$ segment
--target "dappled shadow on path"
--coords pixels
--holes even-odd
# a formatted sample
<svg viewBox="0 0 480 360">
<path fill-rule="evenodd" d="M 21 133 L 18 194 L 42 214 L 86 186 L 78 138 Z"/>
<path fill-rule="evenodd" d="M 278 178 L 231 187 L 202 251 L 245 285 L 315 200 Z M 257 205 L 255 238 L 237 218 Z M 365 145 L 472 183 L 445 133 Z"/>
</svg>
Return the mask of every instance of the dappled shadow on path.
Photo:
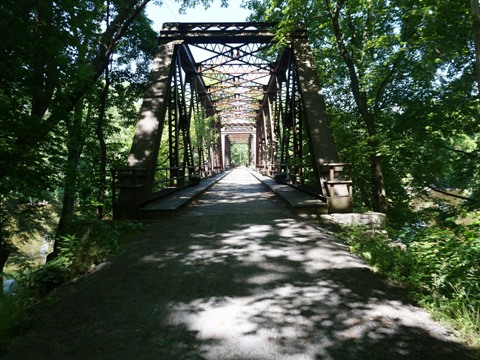
<svg viewBox="0 0 480 360">
<path fill-rule="evenodd" d="M 174 222 L 161 222 L 149 226 L 144 234 L 131 244 L 127 254 L 61 295 L 56 307 L 44 313 L 45 324 L 25 340 L 12 358 L 22 358 L 26 351 L 36 350 L 29 359 L 221 359 L 467 359 L 469 352 L 450 340 L 444 330 L 431 320 L 427 314 L 411 304 L 400 289 L 389 285 L 370 271 L 360 260 L 348 253 L 347 248 L 321 229 L 283 213 L 262 215 L 231 215 L 227 221 L 220 216 L 177 217 Z"/>
<path fill-rule="evenodd" d="M 287 218 L 264 223 L 247 223 L 240 221 L 231 229 L 222 233 L 191 233 L 197 241 L 181 251 L 157 259 L 161 268 L 171 268 L 170 260 L 183 268 L 180 272 L 190 277 L 193 284 L 198 284 L 198 296 L 177 299 L 169 304 L 169 322 L 197 331 L 200 339 L 209 341 L 202 349 L 211 358 L 231 359 L 308 358 L 383 358 L 387 355 L 394 358 L 431 358 L 432 354 L 444 355 L 453 346 L 443 340 L 439 330 L 426 314 L 410 305 L 401 291 L 389 286 L 377 277 L 362 263 L 348 253 L 344 247 L 310 225 Z"/>
</svg>

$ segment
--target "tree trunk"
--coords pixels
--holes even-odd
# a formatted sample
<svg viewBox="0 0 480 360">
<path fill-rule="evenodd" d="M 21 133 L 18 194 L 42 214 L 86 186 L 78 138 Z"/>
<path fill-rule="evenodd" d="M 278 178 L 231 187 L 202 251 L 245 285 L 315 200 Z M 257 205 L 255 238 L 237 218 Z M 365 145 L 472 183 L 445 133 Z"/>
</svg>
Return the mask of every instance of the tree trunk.
<svg viewBox="0 0 480 360">
<path fill-rule="evenodd" d="M 99 113 L 95 130 L 96 135 L 99 143 L 100 151 L 99 187 L 97 197 L 97 201 L 98 203 L 96 211 L 97 218 L 101 220 L 103 217 L 103 213 L 105 201 L 106 176 L 107 172 L 107 150 L 104 132 L 105 120 L 108 96 L 111 82 L 110 75 L 110 69 L 113 53 L 108 59 L 108 63 L 105 67 L 105 83 L 99 98 Z M 107 27 L 110 26 L 110 1 L 107 0 L 106 7 L 107 5 L 107 10 L 106 19 Z"/>
<path fill-rule="evenodd" d="M 99 113 L 95 131 L 100 147 L 100 163 L 99 188 L 97 196 L 98 206 L 97 204 L 96 214 L 98 219 L 103 219 L 103 211 L 105 200 L 106 179 L 107 171 L 107 150 L 104 132 L 104 128 L 108 94 L 109 93 L 110 83 L 109 69 L 107 65 L 105 72 L 105 84 L 100 96 L 100 100 Z"/>
<path fill-rule="evenodd" d="M 1 285 L 0 292 L 0 297 L 3 293 L 3 271 L 11 252 L 10 248 L 3 237 L 3 235 L 0 235 L 0 287 Z"/>
<path fill-rule="evenodd" d="M 100 77 L 108 63 L 109 58 L 131 24 L 151 0 L 128 0 L 116 15 L 109 26 L 102 34 L 97 47 L 95 55 L 90 61 L 91 75 L 87 78 L 78 77 L 80 80 L 62 91 L 55 92 L 48 104 L 48 116 L 41 119 L 41 123 L 33 131 L 17 134 L 16 143 L 21 145 L 23 150 L 34 147 L 43 142 L 48 134 L 63 120 L 68 117 L 70 112 L 74 109 L 79 99 L 85 96 L 92 88 Z M 8 171 L 0 171 L 0 179 L 9 175 Z M 18 163 L 18 159 L 14 156 L 10 162 Z M 35 111 L 39 114 L 39 109 Z"/>
<path fill-rule="evenodd" d="M 3 275 L 4 268 L 6 264 L 11 253 L 11 248 L 9 244 L 7 244 L 6 233 L 6 228 L 8 217 L 5 207 L 5 202 L 0 199 L 0 284 L 1 288 L 0 293 L 0 297 L 3 293 Z"/>
<path fill-rule="evenodd" d="M 369 141 L 370 160 L 372 172 L 372 180 L 373 210 L 379 212 L 386 214 L 388 210 L 386 192 L 383 173 L 382 162 L 382 157 L 377 154 L 380 145 L 378 140 L 376 138 L 377 132 L 375 124 L 375 117 L 367 112 L 368 116 L 364 119 L 369 137 L 373 139 Z"/>
<path fill-rule="evenodd" d="M 77 183 L 78 168 L 83 147 L 82 127 L 83 119 L 83 101 L 79 101 L 74 112 L 73 119 L 67 120 L 67 149 L 68 153 L 65 171 L 65 177 L 62 207 L 59 223 L 57 229 L 53 252 L 47 256 L 47 261 L 51 261 L 58 256 L 59 246 L 62 236 L 66 235 L 71 231 L 71 227 L 74 217 L 75 200 Z"/>
<path fill-rule="evenodd" d="M 374 202 L 373 210 L 379 212 L 383 213 L 387 213 L 388 206 L 387 205 L 387 199 L 382 168 L 382 164 L 381 157 L 377 155 L 372 155 L 371 161 L 373 178 L 374 190 L 373 196 Z"/>
<path fill-rule="evenodd" d="M 362 89 L 358 72 L 355 62 L 351 55 L 348 51 L 343 38 L 343 34 L 340 28 L 339 17 L 345 1 L 339 1 L 333 13 L 331 13 L 331 19 L 333 28 L 340 54 L 348 70 L 351 88 L 354 99 L 361 117 L 365 124 L 369 137 L 375 139 L 376 134 L 375 117 L 375 112 L 370 111 L 368 104 L 368 98 L 366 92 Z M 382 167 L 381 156 L 377 155 L 379 146 L 378 140 L 371 140 L 369 144 L 371 156 L 372 176 L 373 210 L 383 213 L 387 212 L 386 192 Z M 330 8 L 327 1 L 327 8 Z"/>
<path fill-rule="evenodd" d="M 479 98 L 480 96 L 480 0 L 471 0 L 472 27 L 473 33 L 475 52 L 475 73 L 477 84 Z"/>
<path fill-rule="evenodd" d="M 53 62 L 46 59 L 45 56 L 37 56 L 33 58 L 32 69 L 31 94 L 31 114 L 30 118 L 32 129 L 40 127 L 41 120 L 47 111 L 53 98 L 55 89 L 58 85 L 58 72 L 57 68 Z M 48 38 L 48 33 L 53 22 L 53 1 L 45 1 L 36 5 L 36 24 L 35 31 L 37 35 L 38 41 L 33 44 L 35 52 L 40 54 L 45 46 L 45 39 Z"/>
</svg>

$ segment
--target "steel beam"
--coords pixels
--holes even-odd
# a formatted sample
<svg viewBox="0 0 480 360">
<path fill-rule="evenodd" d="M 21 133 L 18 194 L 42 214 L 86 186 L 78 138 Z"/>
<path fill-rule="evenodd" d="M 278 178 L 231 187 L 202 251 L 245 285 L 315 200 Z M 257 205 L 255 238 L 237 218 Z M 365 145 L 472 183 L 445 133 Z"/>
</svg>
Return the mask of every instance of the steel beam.
<svg viewBox="0 0 480 360">
<path fill-rule="evenodd" d="M 338 156 L 328 116 L 326 110 L 325 100 L 317 77 L 315 65 L 310 47 L 305 39 L 299 38 L 293 43 L 295 63 L 298 74 L 298 83 L 300 88 L 304 118 L 304 122 L 307 128 L 311 150 L 312 161 L 314 168 L 315 175 L 319 180 L 321 172 L 320 167 L 326 163 L 334 163 L 338 162 Z"/>
<path fill-rule="evenodd" d="M 130 152 L 127 162 L 127 168 L 118 172 L 119 184 L 113 184 L 119 188 L 119 197 L 113 201 L 114 219 L 137 219 L 139 205 L 143 198 L 149 195 L 152 191 L 161 135 L 163 130 L 170 86 L 171 68 L 176 41 L 159 44 L 152 66 L 149 80 L 140 111 Z"/>
<path fill-rule="evenodd" d="M 293 34 L 291 44 L 284 49 L 274 64 L 270 64 L 262 55 L 264 49 L 270 48 L 275 39 L 272 23 L 166 23 L 160 33 L 158 46 L 126 168 L 136 171 L 123 171 L 124 177 L 119 199 L 134 208 L 152 192 L 162 132 L 168 111 L 170 162 L 170 167 L 194 169 L 192 144 L 190 138 L 190 119 L 202 107 L 202 116 L 204 120 L 214 116 L 215 120 L 211 120 L 211 143 L 204 145 L 206 149 L 194 149 L 199 159 L 198 167 L 209 162 L 214 172 L 230 165 L 230 143 L 236 141 L 234 135 L 228 137 L 227 130 L 233 134 L 248 133 L 244 127 L 251 127 L 250 144 L 250 163 L 260 166 L 270 174 L 272 170 L 286 174 L 287 169 L 294 174 L 292 182 L 303 183 L 304 159 L 303 141 L 307 138 L 311 164 L 316 181 L 324 196 L 328 197 L 342 190 L 336 187 L 346 182 L 325 175 L 325 165 L 338 164 L 328 169 L 340 169 L 335 145 L 326 110 L 325 102 L 317 76 L 312 53 L 303 29 Z M 189 47 L 197 47 L 211 53 L 197 64 Z M 132 180 L 126 174 L 135 174 Z M 349 191 L 351 202 L 351 185 Z"/>
</svg>

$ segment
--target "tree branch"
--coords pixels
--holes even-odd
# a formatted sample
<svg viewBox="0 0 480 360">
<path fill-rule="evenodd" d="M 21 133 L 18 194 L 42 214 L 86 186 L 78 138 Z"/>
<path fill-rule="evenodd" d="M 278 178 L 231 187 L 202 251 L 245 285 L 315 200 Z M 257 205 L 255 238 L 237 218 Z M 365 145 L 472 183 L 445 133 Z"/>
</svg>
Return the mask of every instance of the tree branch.
<svg viewBox="0 0 480 360">
<path fill-rule="evenodd" d="M 92 70 L 92 75 L 86 80 L 76 86 L 67 93 L 59 92 L 52 103 L 54 103 L 50 116 L 42 122 L 42 127 L 28 140 L 27 145 L 33 145 L 39 142 L 48 135 L 57 124 L 66 117 L 69 112 L 73 110 L 78 100 L 84 97 L 91 88 L 100 77 L 108 63 L 109 57 L 114 50 L 118 42 L 125 33 L 138 14 L 143 10 L 150 0 L 142 0 L 139 2 L 136 0 L 130 0 L 126 6 L 120 11 L 103 34 L 97 48 L 96 55 L 90 63 Z"/>
<path fill-rule="evenodd" d="M 402 49 L 400 49 L 395 58 L 393 62 L 391 67 L 386 75 L 383 79 L 376 91 L 374 99 L 374 112 L 375 116 L 378 113 L 380 105 L 380 100 L 387 86 L 390 82 L 395 72 L 403 57 L 403 53 Z"/>
<path fill-rule="evenodd" d="M 453 152 L 454 152 L 467 156 L 471 158 L 478 159 L 479 157 L 479 152 L 477 151 L 473 152 L 469 152 L 461 150 L 460 150 L 446 146 L 443 146 L 443 148 L 444 148 Z"/>
<path fill-rule="evenodd" d="M 478 96 L 480 96 L 480 5 L 479 0 L 471 0 L 472 27 L 473 37 L 474 37 L 475 59 L 475 74 L 477 82 Z"/>
<path fill-rule="evenodd" d="M 329 11 L 333 29 L 341 57 L 348 68 L 352 92 L 359 111 L 366 124 L 369 135 L 374 135 L 375 131 L 371 119 L 371 115 L 368 110 L 366 94 L 361 90 L 360 83 L 355 64 L 345 45 L 339 22 L 339 18 L 341 10 L 344 4 L 344 0 L 339 0 L 336 5 L 334 13 Z M 325 1 L 328 8 L 329 6 L 329 1 Z"/>
<path fill-rule="evenodd" d="M 451 197 L 463 200 L 469 201 L 472 203 L 479 203 L 480 201 L 480 200 L 463 196 L 454 194 L 449 192 L 445 190 L 439 189 L 433 186 L 429 185 L 426 187 L 434 191 L 448 196 Z"/>
<path fill-rule="evenodd" d="M 376 92 L 374 100 L 374 113 L 376 114 L 378 113 L 380 100 L 383 94 L 385 89 L 392 78 L 404 55 L 403 51 L 406 45 L 402 45 L 395 57 L 392 63 L 392 66 L 381 83 Z M 409 27 L 406 21 L 402 30 L 401 37 L 401 42 L 405 44 L 412 38 L 419 26 L 423 22 L 423 17 L 422 20 L 409 31 Z"/>
</svg>

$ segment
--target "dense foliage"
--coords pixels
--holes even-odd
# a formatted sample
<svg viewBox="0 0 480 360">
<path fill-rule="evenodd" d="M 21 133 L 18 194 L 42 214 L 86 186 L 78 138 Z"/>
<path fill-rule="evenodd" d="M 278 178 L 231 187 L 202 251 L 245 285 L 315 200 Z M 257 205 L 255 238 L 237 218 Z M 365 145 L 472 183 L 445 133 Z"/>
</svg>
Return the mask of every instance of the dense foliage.
<svg viewBox="0 0 480 360">
<path fill-rule="evenodd" d="M 252 20 L 278 22 L 277 37 L 281 46 L 289 41 L 289 34 L 301 24 L 306 30 L 315 55 L 318 78 L 323 88 L 337 144 L 342 160 L 354 163 L 354 203 L 357 211 L 374 210 L 388 213 L 389 235 L 360 230 L 349 231 L 348 240 L 353 250 L 359 253 L 376 269 L 410 288 L 425 305 L 437 311 L 470 334 L 472 343 L 478 346 L 479 316 L 480 311 L 478 213 L 480 202 L 480 159 L 479 155 L 480 125 L 480 4 L 478 0 L 462 1 L 426 0 L 422 1 L 378 0 L 249 0 L 245 5 L 253 11 Z M 462 208 L 469 212 L 462 215 Z"/>
<path fill-rule="evenodd" d="M 58 256 L 43 267 L 31 267 L 27 261 L 17 261 L 17 270 L 14 277 L 15 283 L 10 294 L 0 295 L 0 346 L 0 356 L 7 350 L 11 341 L 28 329 L 35 317 L 34 304 L 60 284 L 66 281 L 73 281 L 91 271 L 98 265 L 123 252 L 126 237 L 136 233 L 142 229 L 141 223 L 131 222 L 109 222 L 97 220 L 91 221 L 77 221 L 73 224 L 71 235 L 64 236 L 61 243 Z"/>
<path fill-rule="evenodd" d="M 231 159 L 232 163 L 236 166 L 244 166 L 244 165 L 249 163 L 249 153 L 248 144 L 233 144 L 231 148 Z"/>
<path fill-rule="evenodd" d="M 142 95 L 155 45 L 156 37 L 144 9 L 148 1 L 120 0 L 94 0 L 80 2 L 65 0 L 58 2 L 4 1 L 0 6 L 0 30 L 2 37 L 0 44 L 0 65 L 4 70 L 0 79 L 0 191 L 1 196 L 0 259 L 0 274 L 11 254 L 15 254 L 20 242 L 19 231 L 21 226 L 23 237 L 56 238 L 54 255 L 57 255 L 64 239 L 71 234 L 72 223 L 76 219 L 97 217 L 101 218 L 109 213 L 108 189 L 108 168 L 123 165 L 137 114 L 136 104 Z M 25 221 L 25 209 L 38 212 L 38 220 Z M 44 208 L 49 208 L 47 222 L 41 215 Z M 51 221 L 59 223 L 57 227 L 51 225 Z"/>
<path fill-rule="evenodd" d="M 476 211 L 454 217 L 450 217 L 429 227 L 410 228 L 391 232 L 389 237 L 385 232 L 369 231 L 361 228 L 346 230 L 345 238 L 352 251 L 357 253 L 369 263 L 374 270 L 407 287 L 418 301 L 438 316 L 450 324 L 473 346 L 480 347 L 480 320 L 479 316 L 480 304 L 480 268 L 477 263 L 480 256 L 480 214 Z"/>
<path fill-rule="evenodd" d="M 439 190 L 455 189 L 462 190 L 475 199 L 478 191 L 478 168 L 479 100 L 475 82 L 472 22 L 468 5 L 463 1 L 385 1 L 379 0 L 337 1 L 323 0 L 255 1 L 248 2 L 248 7 L 257 13 L 251 19 L 278 22 L 278 37 L 280 41 L 288 41 L 289 33 L 301 24 L 305 27 L 316 57 L 318 76 L 327 99 L 328 108 L 342 160 L 354 163 L 355 202 L 358 210 L 372 209 L 388 213 L 390 224 L 400 228 L 406 221 L 416 221 L 411 200 L 425 194 L 432 188 Z"/>
</svg>

